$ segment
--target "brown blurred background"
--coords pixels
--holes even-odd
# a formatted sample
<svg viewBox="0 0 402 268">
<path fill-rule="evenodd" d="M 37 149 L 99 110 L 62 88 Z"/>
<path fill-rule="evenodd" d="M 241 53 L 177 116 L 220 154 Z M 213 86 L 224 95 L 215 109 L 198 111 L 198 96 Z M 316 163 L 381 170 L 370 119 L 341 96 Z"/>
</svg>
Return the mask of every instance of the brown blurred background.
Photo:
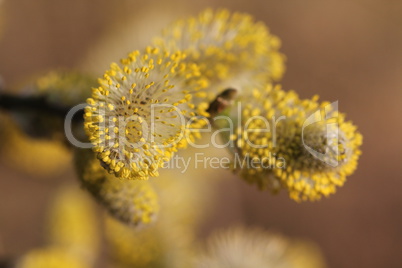
<svg viewBox="0 0 402 268">
<path fill-rule="evenodd" d="M 99 73 L 105 69 L 110 61 L 116 60 L 130 50 L 141 48 L 168 22 L 187 14 L 195 14 L 206 7 L 225 7 L 235 11 L 249 12 L 267 24 L 272 32 L 283 40 L 282 52 L 287 55 L 287 71 L 282 83 L 285 89 L 295 89 L 303 98 L 319 94 L 323 100 L 339 101 L 340 109 L 357 125 L 364 136 L 363 154 L 357 171 L 335 195 L 319 202 L 298 204 L 288 199 L 286 195 L 272 196 L 268 193 L 258 191 L 227 173 L 228 178 L 219 184 L 221 194 L 212 217 L 206 222 L 202 235 L 215 228 L 241 223 L 273 229 L 292 237 L 308 238 L 318 243 L 324 253 L 330 267 L 402 267 L 402 166 L 399 162 L 402 158 L 402 0 L 284 0 L 280 1 L 266 0 L 231 1 L 227 0 L 187 1 L 176 0 L 172 1 L 48 0 L 5 0 L 6 25 L 0 43 L 0 73 L 9 87 L 20 84 L 28 77 L 56 67 L 77 67 Z M 63 181 L 75 180 L 73 171 L 60 172 L 60 178 L 45 181 L 31 179 L 29 175 L 0 164 L 0 238 L 5 254 L 16 256 L 41 243 L 43 220 L 48 200 L 54 189 Z"/>
</svg>

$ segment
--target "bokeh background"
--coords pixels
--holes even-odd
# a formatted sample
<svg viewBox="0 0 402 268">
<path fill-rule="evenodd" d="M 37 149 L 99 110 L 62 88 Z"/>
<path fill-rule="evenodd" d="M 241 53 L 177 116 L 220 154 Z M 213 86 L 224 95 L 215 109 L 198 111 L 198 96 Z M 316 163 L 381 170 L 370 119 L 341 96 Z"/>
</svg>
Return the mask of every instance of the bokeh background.
<svg viewBox="0 0 402 268">
<path fill-rule="evenodd" d="M 402 0 L 281 0 L 250 0 L 246 1 L 222 0 L 186 1 L 58 0 L 6 0 L 4 10 L 5 23 L 0 44 L 0 73 L 8 88 L 17 87 L 28 78 L 54 68 L 66 67 L 77 68 L 99 74 L 108 67 L 109 62 L 117 60 L 130 50 L 143 48 L 165 24 L 177 18 L 197 13 L 206 7 L 224 7 L 234 11 L 248 12 L 267 24 L 272 32 L 283 40 L 282 51 L 287 57 L 287 71 L 282 82 L 284 89 L 295 89 L 303 98 L 319 94 L 323 100 L 339 101 L 340 109 L 357 125 L 364 136 L 363 153 L 357 171 L 335 195 L 319 202 L 296 204 L 284 194 L 273 196 L 266 192 L 260 192 L 234 177 L 230 172 L 217 174 L 218 180 L 218 200 L 199 234 L 202 239 L 214 229 L 240 223 L 272 229 L 292 237 L 309 238 L 320 246 L 330 267 L 389 267 L 402 267 L 402 138 Z M 63 182 L 76 180 L 72 168 L 63 169 L 51 179 L 43 180 L 0 163 L 0 255 L 17 256 L 42 243 L 43 220 L 49 200 L 55 188 Z"/>
</svg>

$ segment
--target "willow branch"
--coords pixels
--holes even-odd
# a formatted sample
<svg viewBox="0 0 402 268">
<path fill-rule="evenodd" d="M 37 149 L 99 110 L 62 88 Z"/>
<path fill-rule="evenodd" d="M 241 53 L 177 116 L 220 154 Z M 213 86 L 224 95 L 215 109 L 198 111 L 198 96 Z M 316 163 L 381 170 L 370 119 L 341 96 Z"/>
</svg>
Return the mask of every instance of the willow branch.
<svg viewBox="0 0 402 268">
<path fill-rule="evenodd" d="M 60 119 L 64 119 L 67 114 L 72 107 L 67 107 L 59 105 L 49 102 L 45 96 L 22 96 L 1 92 L 0 93 L 0 109 L 5 110 L 11 112 L 27 112 L 35 114 L 44 114 L 55 117 L 59 117 Z M 82 121 L 84 112 L 83 110 L 79 110 L 75 115 L 73 121 Z"/>
</svg>

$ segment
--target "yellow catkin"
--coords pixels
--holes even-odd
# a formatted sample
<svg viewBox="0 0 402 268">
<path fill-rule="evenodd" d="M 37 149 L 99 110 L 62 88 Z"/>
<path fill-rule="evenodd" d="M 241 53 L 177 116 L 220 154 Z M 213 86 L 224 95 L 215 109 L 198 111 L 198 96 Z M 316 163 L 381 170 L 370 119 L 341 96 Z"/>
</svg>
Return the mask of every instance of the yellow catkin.
<svg viewBox="0 0 402 268">
<path fill-rule="evenodd" d="M 207 215 L 208 208 L 214 204 L 215 177 L 217 170 L 207 170 L 201 173 L 194 165 L 190 165 L 183 174 L 181 169 L 175 169 L 161 170 L 161 176 L 156 179 L 150 180 L 157 191 L 160 203 L 160 211 L 156 223 L 141 229 L 128 227 L 111 220 L 106 220 L 106 236 L 113 259 L 124 267 L 190 267 L 190 260 L 194 250 L 194 245 L 198 228 Z M 194 150 L 189 149 L 179 153 L 182 158 L 194 157 Z"/>
<path fill-rule="evenodd" d="M 262 22 L 256 22 L 251 15 L 245 13 L 231 12 L 225 9 L 216 10 L 208 9 L 193 17 L 177 21 L 165 28 L 160 36 L 155 39 L 154 44 L 158 47 L 169 50 L 183 50 L 187 55 L 186 61 L 197 63 L 208 87 L 208 97 L 210 101 L 218 94 L 229 87 L 241 90 L 246 86 L 258 85 L 269 81 L 278 80 L 282 77 L 285 67 L 284 63 L 285 57 L 278 51 L 281 43 L 278 37 L 272 35 Z"/>
<path fill-rule="evenodd" d="M 197 78 L 200 74 L 196 64 L 183 62 L 186 54 L 180 51 L 171 53 L 155 48 L 147 47 L 144 52 L 135 51 L 129 54 L 127 58 L 121 60 L 120 64 L 113 63 L 110 68 L 99 81 L 99 87 L 93 89 L 92 97 L 87 100 L 88 105 L 85 111 L 85 129 L 99 160 L 105 168 L 119 178 L 144 180 L 158 175 L 158 170 L 178 149 L 186 146 L 186 137 L 195 137 L 191 133 L 186 136 L 188 127 L 194 128 L 201 127 L 204 121 L 187 121 L 197 114 L 207 117 L 206 108 L 195 108 L 191 101 L 192 93 L 201 92 L 205 85 Z M 194 78 L 190 82 L 189 78 Z"/>
<path fill-rule="evenodd" d="M 151 224 L 155 221 L 159 210 L 158 196 L 149 181 L 139 181 L 135 180 L 129 181 L 125 180 L 121 180 L 108 173 L 102 168 L 92 152 L 88 150 L 76 150 L 75 156 L 77 171 L 79 177 L 84 188 L 88 190 L 95 198 L 113 217 L 133 227 L 139 227 Z"/>
<path fill-rule="evenodd" d="M 166 250 L 166 246 L 160 239 L 160 231 L 154 226 L 143 229 L 134 229 L 111 218 L 106 218 L 105 226 L 106 230 L 106 238 L 110 254 L 111 254 L 112 258 L 117 266 L 128 267 L 136 267 L 140 268 L 153 267 L 163 267 L 164 257 L 165 259 L 164 253 Z M 171 241 L 172 246 L 174 246 L 175 241 Z"/>
<path fill-rule="evenodd" d="M 345 120 L 345 115 L 337 111 L 334 106 L 326 102 L 318 103 L 316 97 L 310 100 L 301 100 L 294 91 L 285 92 L 278 86 L 269 85 L 264 87 L 251 90 L 249 95 L 244 95 L 239 101 L 242 105 L 242 124 L 231 138 L 235 142 L 237 155 L 240 160 L 247 160 L 242 168 L 237 160 L 235 169 L 239 170 L 241 175 L 246 181 L 258 185 L 260 189 L 270 189 L 276 192 L 282 189 L 286 189 L 292 199 L 298 201 L 309 200 L 313 201 L 329 195 L 335 193 L 336 189 L 344 184 L 346 177 L 352 174 L 357 166 L 362 140 L 362 136 L 351 122 Z M 315 124 L 304 124 L 311 121 Z M 320 117 L 325 113 L 326 118 Z"/>
<path fill-rule="evenodd" d="M 46 177 L 57 175 L 70 163 L 71 155 L 64 143 L 64 118 L 56 116 L 51 113 L 37 113 L 21 111 L 14 111 L 10 116 L 2 115 L 0 118 L 2 141 L 3 145 L 0 146 L 4 160 L 14 166 L 31 174 Z M 62 71 L 52 71 L 38 78 L 28 87 L 21 90 L 23 96 L 42 97 L 48 104 L 63 108 L 67 108 L 84 102 L 90 95 L 90 90 L 88 90 L 96 81 L 92 78 L 74 71 L 64 70 Z M 82 132 L 82 123 L 78 126 L 73 124 L 73 129 L 74 133 L 78 134 Z"/>
<path fill-rule="evenodd" d="M 3 162 L 22 171 L 38 177 L 50 178 L 60 174 L 66 169 L 71 162 L 71 154 L 65 146 L 61 142 L 42 139 L 35 139 L 22 132 L 9 116 L 5 115 L 0 115 L 0 135 L 1 139 L 0 144 L 0 151 Z"/>
<path fill-rule="evenodd" d="M 90 88 L 96 84 L 96 79 L 84 74 L 71 70 L 61 70 L 57 71 L 52 71 L 44 75 L 37 78 L 19 90 L 21 96 L 25 98 L 30 98 L 37 105 L 43 102 L 45 110 L 37 109 L 31 106 L 25 110 L 23 107 L 10 111 L 13 120 L 20 129 L 29 136 L 38 140 L 52 140 L 65 142 L 65 131 L 64 127 L 65 119 L 63 115 L 63 111 L 67 112 L 72 107 L 79 104 L 85 103 L 86 99 L 91 96 Z M 83 140 L 84 133 L 82 123 L 78 123 L 74 120 L 70 129 L 79 140 Z M 79 120 L 79 117 L 74 118 Z"/>
<path fill-rule="evenodd" d="M 37 249 L 33 250 L 29 252 L 19 259 L 16 265 L 16 268 L 90 268 L 85 263 L 71 255 L 62 248 L 56 247 L 47 247 L 49 248 Z"/>
<path fill-rule="evenodd" d="M 324 268 L 326 265 L 319 249 L 315 245 L 310 242 L 289 239 L 278 234 L 272 233 L 258 229 L 248 229 L 241 227 L 233 227 L 225 230 L 217 232 L 208 239 L 206 249 L 200 254 L 196 256 L 193 267 L 198 268 L 244 267 L 263 267 L 298 268 Z"/>
<path fill-rule="evenodd" d="M 35 90 L 34 94 L 45 96 L 48 102 L 52 103 L 55 105 L 68 107 L 83 103 L 91 96 L 90 88 L 96 85 L 96 79 L 88 75 L 72 70 L 59 70 L 57 71 L 52 71 L 40 77 L 35 81 L 34 86 Z"/>
<path fill-rule="evenodd" d="M 49 214 L 49 224 L 48 233 L 49 245 L 56 246 L 62 248 L 84 262 L 92 264 L 96 256 L 99 245 L 99 229 L 92 201 L 87 193 L 77 187 L 67 186 L 61 189 L 56 196 L 52 204 Z"/>
</svg>

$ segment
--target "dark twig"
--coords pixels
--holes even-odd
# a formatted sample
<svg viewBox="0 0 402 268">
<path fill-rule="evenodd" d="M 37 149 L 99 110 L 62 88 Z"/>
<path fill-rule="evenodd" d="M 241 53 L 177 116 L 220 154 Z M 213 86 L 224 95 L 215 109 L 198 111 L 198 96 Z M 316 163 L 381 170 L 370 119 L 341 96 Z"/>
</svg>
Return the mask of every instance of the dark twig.
<svg viewBox="0 0 402 268">
<path fill-rule="evenodd" d="M 72 107 L 67 107 L 59 106 L 49 102 L 45 96 L 20 96 L 2 92 L 0 92 L 0 109 L 8 111 L 36 113 L 40 113 L 55 117 L 64 118 Z M 84 111 L 80 110 L 75 114 L 74 121 L 82 121 Z"/>
</svg>

